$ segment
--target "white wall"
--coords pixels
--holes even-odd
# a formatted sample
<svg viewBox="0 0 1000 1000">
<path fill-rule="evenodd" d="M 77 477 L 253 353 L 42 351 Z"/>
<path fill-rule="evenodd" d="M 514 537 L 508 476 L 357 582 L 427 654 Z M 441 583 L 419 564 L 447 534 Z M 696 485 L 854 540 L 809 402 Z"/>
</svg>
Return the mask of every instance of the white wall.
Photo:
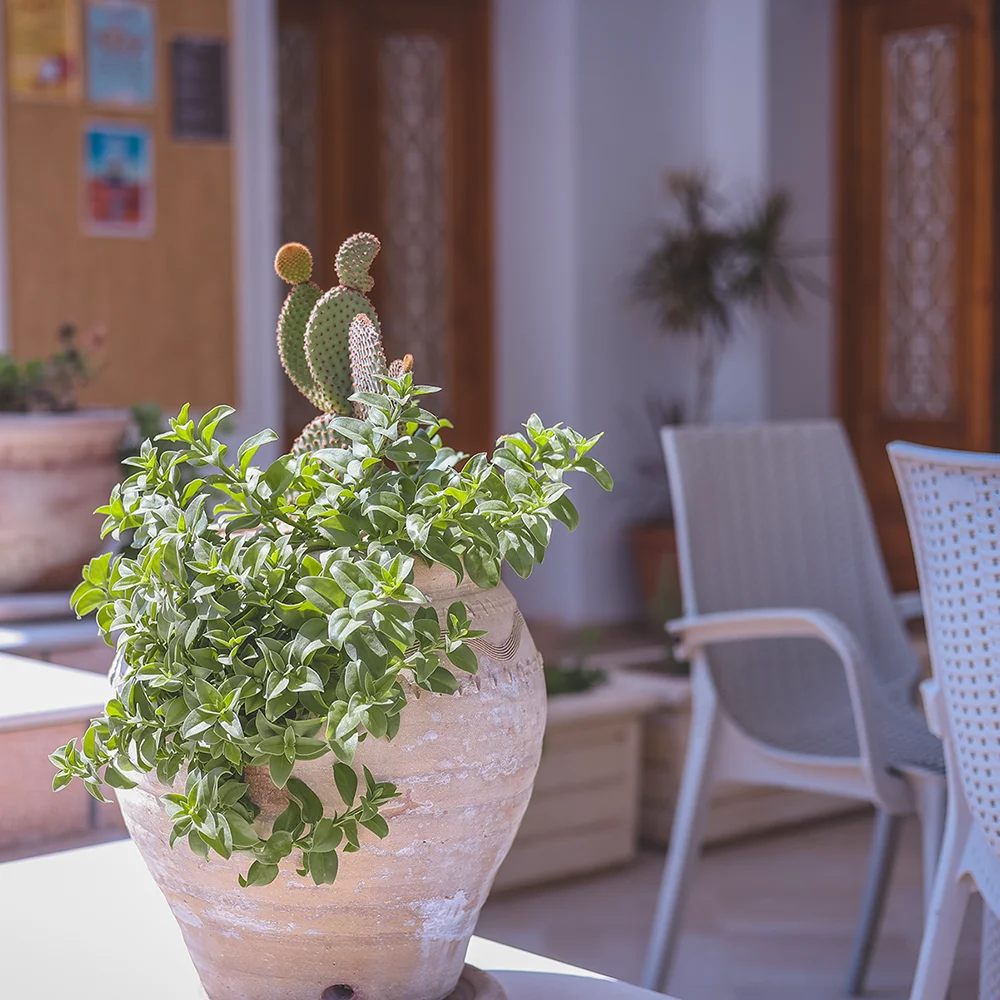
<svg viewBox="0 0 1000 1000">
<path fill-rule="evenodd" d="M 818 253 L 803 263 L 828 286 L 832 283 L 834 151 L 835 147 L 834 100 L 834 0 L 770 0 L 770 61 L 769 94 L 771 120 L 769 152 L 771 184 L 787 189 L 794 204 L 789 234 L 790 240 L 812 245 Z M 831 297 L 806 294 L 796 314 L 777 312 L 770 318 L 768 347 L 770 418 L 777 419 L 830 416 L 835 412 L 834 383 L 834 337 Z"/>
<path fill-rule="evenodd" d="M 829 125 L 829 0 L 495 0 L 496 206 L 498 426 L 506 431 L 536 410 L 545 421 L 566 420 L 585 433 L 607 432 L 598 452 L 620 486 L 611 496 L 584 485 L 573 493 L 583 518 L 577 532 L 554 543 L 546 562 L 529 581 L 512 583 L 529 616 L 574 625 L 636 618 L 639 609 L 623 530 L 647 505 L 634 467 L 649 448 L 642 401 L 651 393 L 669 401 L 691 395 L 692 357 L 689 345 L 661 340 L 649 313 L 630 302 L 629 281 L 666 207 L 662 178 L 667 170 L 710 166 L 731 195 L 757 192 L 773 183 L 786 184 L 807 208 L 796 229 L 824 225 L 829 209 L 825 138 Z M 821 367 L 829 356 L 828 324 L 823 308 L 798 320 L 807 330 L 762 321 L 748 324 L 720 370 L 715 419 L 754 419 L 817 412 L 830 404 Z M 794 341 L 794 351 L 772 349 L 770 339 Z M 796 368 L 810 365 L 807 378 Z"/>
<path fill-rule="evenodd" d="M 702 102 L 698 66 L 704 16 L 696 0 L 496 0 L 495 11 L 497 306 L 499 427 L 512 429 L 535 410 L 546 422 L 567 421 L 586 433 L 607 432 L 598 454 L 623 488 L 610 495 L 584 483 L 572 496 L 581 508 L 582 524 L 572 537 L 559 537 L 531 580 L 512 584 L 530 616 L 574 625 L 634 617 L 637 604 L 622 531 L 642 502 L 633 489 L 639 448 L 633 429 L 643 418 L 643 398 L 654 391 L 671 397 L 682 390 L 649 317 L 630 302 L 629 280 L 662 203 L 663 170 L 689 163 L 701 147 Z"/>
</svg>

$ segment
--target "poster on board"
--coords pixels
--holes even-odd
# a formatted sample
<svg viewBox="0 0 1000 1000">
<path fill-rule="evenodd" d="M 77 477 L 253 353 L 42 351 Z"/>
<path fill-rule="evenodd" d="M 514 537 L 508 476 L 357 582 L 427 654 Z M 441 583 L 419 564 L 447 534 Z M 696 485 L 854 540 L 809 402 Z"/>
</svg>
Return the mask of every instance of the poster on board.
<svg viewBox="0 0 1000 1000">
<path fill-rule="evenodd" d="M 153 11 L 149 5 L 129 0 L 113 0 L 88 4 L 86 15 L 87 95 L 93 103 L 135 108 L 150 105 L 154 98 L 155 62 L 155 27 Z"/>
<path fill-rule="evenodd" d="M 77 0 L 7 0 L 6 45 L 9 90 L 13 98 L 24 100 L 74 101 L 79 99 L 81 90 L 81 65 L 79 7 Z"/>
<path fill-rule="evenodd" d="M 86 235 L 97 236 L 145 238 L 152 234 L 154 223 L 152 136 L 150 130 L 142 125 L 117 122 L 92 122 L 85 126 L 83 136 L 83 228 Z"/>
</svg>

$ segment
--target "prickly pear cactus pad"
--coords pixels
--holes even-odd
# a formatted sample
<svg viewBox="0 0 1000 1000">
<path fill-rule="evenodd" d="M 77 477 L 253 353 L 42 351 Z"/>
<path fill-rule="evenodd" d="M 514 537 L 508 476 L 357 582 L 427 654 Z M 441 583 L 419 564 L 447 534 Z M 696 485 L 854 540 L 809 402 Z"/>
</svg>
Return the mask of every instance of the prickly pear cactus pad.
<svg viewBox="0 0 1000 1000">
<path fill-rule="evenodd" d="M 363 403 L 351 403 L 350 398 L 357 391 L 379 392 L 383 375 L 398 376 L 412 369 L 412 355 L 387 366 L 377 314 L 367 295 L 375 283 L 368 271 L 379 250 L 379 241 L 371 234 L 359 233 L 346 240 L 338 252 L 335 265 L 339 284 L 325 293 L 310 281 L 313 256 L 303 244 L 289 243 L 278 249 L 274 267 L 281 278 L 294 286 L 285 301 L 278 324 L 278 346 L 284 368 L 295 385 L 323 414 L 308 425 L 293 447 L 296 453 L 331 447 L 340 447 L 344 441 L 330 427 L 329 416 L 352 414 L 363 420 L 367 414 Z"/>
<path fill-rule="evenodd" d="M 320 409 L 325 408 L 325 398 L 316 385 L 306 359 L 304 344 L 305 330 L 311 312 L 323 291 L 310 280 L 312 268 L 311 252 L 301 244 L 291 243 L 283 246 L 275 257 L 275 270 L 282 279 L 293 286 L 285 300 L 278 322 L 277 341 L 280 359 L 287 374 L 302 394 Z"/>
</svg>

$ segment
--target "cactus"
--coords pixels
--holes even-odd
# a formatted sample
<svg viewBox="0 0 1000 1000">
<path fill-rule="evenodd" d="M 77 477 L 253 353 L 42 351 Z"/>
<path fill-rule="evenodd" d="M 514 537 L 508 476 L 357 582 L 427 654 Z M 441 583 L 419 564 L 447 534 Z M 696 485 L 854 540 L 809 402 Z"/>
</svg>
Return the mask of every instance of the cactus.
<svg viewBox="0 0 1000 1000">
<path fill-rule="evenodd" d="M 374 283 L 368 270 L 379 250 L 379 241 L 372 234 L 360 233 L 344 241 L 337 255 L 335 266 L 339 284 L 324 294 L 311 280 L 312 258 L 307 248 L 297 243 L 284 244 L 275 257 L 275 268 L 280 277 L 293 286 L 286 299 L 278 322 L 278 347 L 284 369 L 298 389 L 323 412 L 306 427 L 293 446 L 295 453 L 345 445 L 330 426 L 332 416 L 352 413 L 363 420 L 368 412 L 362 403 L 351 404 L 349 397 L 356 391 L 379 392 L 380 377 L 389 374 L 395 377 L 413 368 L 410 354 L 387 367 L 377 314 L 367 295 Z"/>
</svg>

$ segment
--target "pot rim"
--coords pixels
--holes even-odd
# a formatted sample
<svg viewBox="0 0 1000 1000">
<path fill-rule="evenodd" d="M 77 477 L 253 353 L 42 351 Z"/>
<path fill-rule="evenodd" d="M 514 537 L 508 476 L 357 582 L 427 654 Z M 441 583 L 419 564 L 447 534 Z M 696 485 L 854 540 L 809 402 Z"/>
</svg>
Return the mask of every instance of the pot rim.
<svg viewBox="0 0 1000 1000">
<path fill-rule="evenodd" d="M 23 426 L 28 425 L 58 424 L 67 421 L 78 423 L 94 423 L 118 421 L 126 422 L 132 417 L 128 408 L 105 408 L 82 408 L 77 410 L 60 412 L 0 412 L 0 424 L 9 423 Z"/>
</svg>

